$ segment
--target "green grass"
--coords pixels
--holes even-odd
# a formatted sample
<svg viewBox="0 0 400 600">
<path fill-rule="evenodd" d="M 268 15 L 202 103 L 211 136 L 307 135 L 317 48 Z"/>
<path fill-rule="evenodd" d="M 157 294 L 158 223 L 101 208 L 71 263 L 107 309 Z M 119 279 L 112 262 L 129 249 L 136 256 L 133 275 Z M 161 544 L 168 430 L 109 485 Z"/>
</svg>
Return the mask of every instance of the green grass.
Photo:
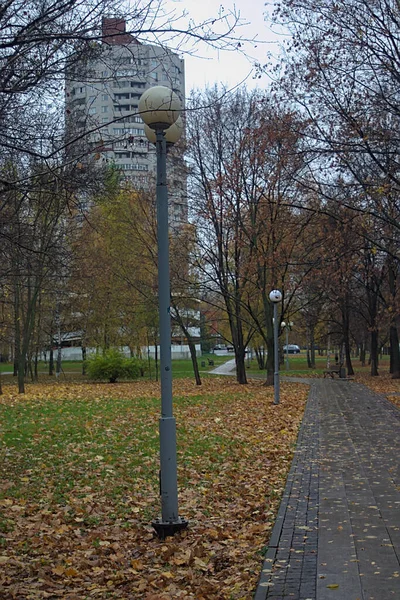
<svg viewBox="0 0 400 600">
<path fill-rule="evenodd" d="M 205 354 L 201 357 L 197 358 L 201 376 L 205 376 L 209 372 L 219 365 L 224 363 L 232 358 L 232 356 L 216 356 L 213 354 Z M 172 361 L 172 372 L 174 378 L 193 377 L 193 367 L 191 359 L 178 359 Z M 82 361 L 63 361 L 62 366 L 61 379 L 64 379 L 64 375 L 79 379 L 82 373 Z M 49 365 L 43 361 L 40 361 L 38 369 L 39 373 L 39 379 L 41 380 L 48 375 Z M 0 373 L 13 373 L 13 363 L 0 363 Z M 145 379 L 155 379 L 155 361 L 151 361 L 151 373 L 147 373 Z M 14 378 L 10 375 L 3 378 L 4 381 L 9 381 Z M 214 361 L 214 366 L 209 365 L 209 360 Z M 206 363 L 205 367 L 200 366 L 202 362 Z"/>
<path fill-rule="evenodd" d="M 0 491 L 0 498 L 29 499 L 37 502 L 50 501 L 65 505 L 71 495 L 84 497 L 92 490 L 100 491 L 112 501 L 114 513 L 120 517 L 124 514 L 124 497 L 129 489 L 137 487 L 137 480 L 145 481 L 153 490 L 157 490 L 158 457 L 159 447 L 158 425 L 161 399 L 152 396 L 132 397 L 113 394 L 113 386 L 102 388 L 111 391 L 112 397 L 85 395 L 86 386 L 61 386 L 61 396 L 54 398 L 51 386 L 48 393 L 35 393 L 36 388 L 32 388 L 33 397 L 23 402 L 0 404 L 0 465 L 0 472 L 4 481 L 12 471 L 12 486 Z M 182 481 L 186 482 L 199 469 L 198 462 L 208 457 L 217 471 L 220 463 L 231 458 L 231 441 L 228 434 L 210 431 L 205 435 L 202 429 L 194 429 L 190 423 L 182 422 L 179 431 L 182 459 Z M 226 405 L 229 399 L 225 394 L 188 396 L 174 396 L 174 408 L 189 414 L 205 410 L 209 418 L 217 418 L 221 404 Z M 9 524 L 0 522 L 0 531 L 6 531 Z M 65 388 L 70 397 L 62 397 Z M 86 525 L 92 524 L 88 517 Z M 220 449 L 215 456 L 215 447 Z"/>
<path fill-rule="evenodd" d="M 230 360 L 234 356 L 217 356 L 213 354 L 205 354 L 202 356 L 197 358 L 201 377 L 206 375 L 216 367 Z M 173 377 L 181 378 L 184 377 L 193 377 L 193 366 L 191 360 L 179 360 L 172 360 L 172 371 Z M 214 365 L 212 366 L 208 364 L 209 359 L 213 361 Z M 205 366 L 202 366 L 202 362 L 205 362 Z"/>
<path fill-rule="evenodd" d="M 120 475 L 127 484 L 134 478 L 135 470 L 139 468 L 150 478 L 154 478 L 154 463 L 158 445 L 156 412 L 160 401 L 155 398 L 126 399 L 122 398 L 78 400 L 72 398 L 63 400 L 28 401 L 22 404 L 0 406 L 0 414 L 3 448 L 7 450 L 7 462 L 12 464 L 13 476 L 12 496 L 16 498 L 30 496 L 39 500 L 42 494 L 51 495 L 58 502 L 63 502 L 79 480 L 81 488 L 97 486 L 101 480 L 105 492 L 114 495 L 116 490 L 108 485 L 117 468 Z M 152 416 L 154 422 L 152 427 L 147 426 Z M 47 470 L 45 475 L 43 469 L 45 461 Z M 134 426 L 135 435 L 131 435 Z"/>
<path fill-rule="evenodd" d="M 327 367 L 327 357 L 316 355 L 316 369 L 309 369 L 307 362 L 307 356 L 305 351 L 303 351 L 299 354 L 289 354 L 289 369 L 286 369 L 286 353 L 284 357 L 284 362 L 280 364 L 280 371 L 281 375 L 306 376 L 322 376 Z M 265 370 L 260 370 L 258 366 L 257 362 L 254 358 L 250 363 L 246 359 L 246 369 L 248 373 L 254 375 L 259 374 L 260 376 L 265 374 Z M 369 366 L 362 367 L 358 358 L 352 358 L 352 363 L 354 371 L 359 372 L 368 372 L 370 368 Z M 390 357 L 385 355 L 380 358 L 380 363 L 383 365 L 388 366 Z M 334 355 L 331 355 L 331 364 L 334 364 Z"/>
</svg>

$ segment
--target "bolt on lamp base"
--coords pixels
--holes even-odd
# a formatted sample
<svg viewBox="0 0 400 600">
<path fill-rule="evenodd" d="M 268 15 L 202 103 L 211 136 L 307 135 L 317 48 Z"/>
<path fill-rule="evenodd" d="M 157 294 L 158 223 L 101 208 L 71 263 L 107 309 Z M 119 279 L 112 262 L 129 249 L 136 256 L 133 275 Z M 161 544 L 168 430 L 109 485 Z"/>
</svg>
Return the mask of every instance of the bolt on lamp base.
<svg viewBox="0 0 400 600">
<path fill-rule="evenodd" d="M 168 536 L 172 536 L 176 533 L 187 528 L 188 524 L 187 520 L 179 517 L 177 521 L 172 522 L 172 521 L 164 522 L 160 519 L 156 519 L 151 523 L 156 532 L 159 538 L 163 540 Z"/>
</svg>

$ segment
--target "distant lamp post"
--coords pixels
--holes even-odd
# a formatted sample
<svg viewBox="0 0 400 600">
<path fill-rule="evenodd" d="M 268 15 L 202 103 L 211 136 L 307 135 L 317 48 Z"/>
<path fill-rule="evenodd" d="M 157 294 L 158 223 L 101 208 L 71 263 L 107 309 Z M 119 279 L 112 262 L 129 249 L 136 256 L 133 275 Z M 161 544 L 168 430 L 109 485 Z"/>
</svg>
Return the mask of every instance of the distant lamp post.
<svg viewBox="0 0 400 600">
<path fill-rule="evenodd" d="M 278 290 L 272 290 L 269 295 L 269 299 L 274 305 L 274 371 L 274 404 L 279 404 L 280 397 L 279 382 L 279 359 L 278 336 L 278 304 L 282 299 L 282 293 Z"/>
<path fill-rule="evenodd" d="M 283 321 L 280 325 L 285 329 L 286 337 L 286 370 L 289 370 L 289 331 L 292 327 L 293 326 L 293 322 L 287 322 L 287 323 Z"/>
<path fill-rule="evenodd" d="M 176 125 L 180 113 L 181 105 L 179 98 L 171 89 L 163 86 L 155 86 L 145 91 L 139 101 L 139 112 L 146 125 L 145 129 L 148 140 L 156 144 L 157 166 L 157 183 L 156 190 L 157 212 L 158 269 L 160 347 L 161 383 L 161 417 L 159 421 L 160 445 L 160 488 L 162 515 L 160 519 L 153 520 L 152 524 L 159 537 L 163 539 L 187 527 L 188 523 L 185 519 L 180 518 L 178 512 L 176 435 L 176 425 L 173 413 L 171 356 L 170 288 L 168 218 L 168 193 L 166 179 L 166 163 L 167 143 L 172 144 L 178 140 L 182 132 L 182 126 Z"/>
</svg>

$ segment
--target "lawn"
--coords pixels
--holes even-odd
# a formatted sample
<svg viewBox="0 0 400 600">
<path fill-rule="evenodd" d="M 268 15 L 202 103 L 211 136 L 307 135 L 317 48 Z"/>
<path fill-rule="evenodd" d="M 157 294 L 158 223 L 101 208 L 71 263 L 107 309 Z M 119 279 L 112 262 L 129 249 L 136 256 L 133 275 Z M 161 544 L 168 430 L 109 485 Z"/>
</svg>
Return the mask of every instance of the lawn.
<svg viewBox="0 0 400 600">
<path fill-rule="evenodd" d="M 284 356 L 284 361 L 280 366 L 280 375 L 291 376 L 316 377 L 322 377 L 324 371 L 327 367 L 327 356 L 316 356 L 316 369 L 308 369 L 306 352 L 303 351 L 299 354 L 289 354 L 289 369 L 286 368 L 286 353 Z M 265 371 L 259 369 L 256 359 L 252 359 L 252 362 L 246 361 L 246 368 L 249 374 L 256 375 L 264 375 Z M 371 371 L 369 366 L 362 367 L 359 359 L 353 357 L 352 362 L 353 368 L 356 373 L 363 373 L 367 374 Z M 389 365 L 389 356 L 384 355 L 380 359 L 380 365 L 382 372 L 388 371 Z M 331 355 L 330 363 L 334 365 L 334 355 Z"/>
<path fill-rule="evenodd" d="M 205 354 L 198 358 L 199 369 L 201 377 L 205 376 L 217 366 L 233 358 L 231 355 L 223 356 L 217 356 L 213 354 Z M 175 359 L 171 361 L 173 376 L 175 378 L 189 377 L 193 376 L 193 365 L 190 359 Z M 82 372 L 82 361 L 63 361 L 62 366 L 61 379 L 65 376 L 73 376 L 79 378 Z M 47 362 L 40 361 L 38 367 L 39 377 L 45 378 L 47 376 L 49 367 Z M 146 374 L 146 378 L 151 379 L 156 379 L 156 367 L 155 362 L 153 359 L 150 364 L 150 368 Z M 0 373 L 13 373 L 13 363 L 0 363 Z M 11 381 L 12 375 L 5 376 L 5 381 Z M 210 364 L 210 360 L 214 362 L 214 365 Z M 201 363 L 205 363 L 204 367 Z"/>
<path fill-rule="evenodd" d="M 150 523 L 160 512 L 158 489 L 158 454 L 159 384 L 147 381 L 109 385 L 81 383 L 30 384 L 26 395 L 18 395 L 14 386 L 6 386 L 0 401 L 0 594 L 1 600 L 56 598 L 71 600 L 98 598 L 164 600 L 172 598 L 227 600 L 251 600 L 257 583 L 264 552 L 283 490 L 309 386 L 293 383 L 281 383 L 281 405 L 273 405 L 273 390 L 254 380 L 247 386 L 240 386 L 231 378 L 205 378 L 201 389 L 190 379 L 174 380 L 174 410 L 177 421 L 178 451 L 178 479 L 180 515 L 189 519 L 189 529 L 162 542 L 156 537 Z"/>
</svg>

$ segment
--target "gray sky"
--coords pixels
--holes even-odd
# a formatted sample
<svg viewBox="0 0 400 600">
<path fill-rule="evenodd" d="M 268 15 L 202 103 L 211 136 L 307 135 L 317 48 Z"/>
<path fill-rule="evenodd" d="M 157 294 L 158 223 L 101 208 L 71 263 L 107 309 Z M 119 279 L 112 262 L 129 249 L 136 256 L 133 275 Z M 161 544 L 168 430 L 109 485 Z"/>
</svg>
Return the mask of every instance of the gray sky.
<svg viewBox="0 0 400 600">
<path fill-rule="evenodd" d="M 218 0 L 166 0 L 177 11 L 187 10 L 196 23 L 217 15 L 220 5 L 224 7 L 225 11 L 235 6 L 242 19 L 250 24 L 237 28 L 237 33 L 247 38 L 257 37 L 257 43 L 245 43 L 243 47 L 247 55 L 263 64 L 267 61 L 267 52 L 273 52 L 276 56 L 278 52 L 278 42 L 282 42 L 284 36 L 272 33 L 264 18 L 266 0 L 229 0 L 225 2 Z M 200 88 L 217 83 L 227 84 L 228 87 L 234 87 L 244 81 L 248 87 L 267 87 L 268 79 L 265 75 L 259 80 L 254 80 L 251 73 L 252 69 L 252 62 L 239 52 L 215 51 L 204 46 L 196 51 L 198 56 L 185 55 L 186 91 L 188 95 L 193 87 Z"/>
</svg>

